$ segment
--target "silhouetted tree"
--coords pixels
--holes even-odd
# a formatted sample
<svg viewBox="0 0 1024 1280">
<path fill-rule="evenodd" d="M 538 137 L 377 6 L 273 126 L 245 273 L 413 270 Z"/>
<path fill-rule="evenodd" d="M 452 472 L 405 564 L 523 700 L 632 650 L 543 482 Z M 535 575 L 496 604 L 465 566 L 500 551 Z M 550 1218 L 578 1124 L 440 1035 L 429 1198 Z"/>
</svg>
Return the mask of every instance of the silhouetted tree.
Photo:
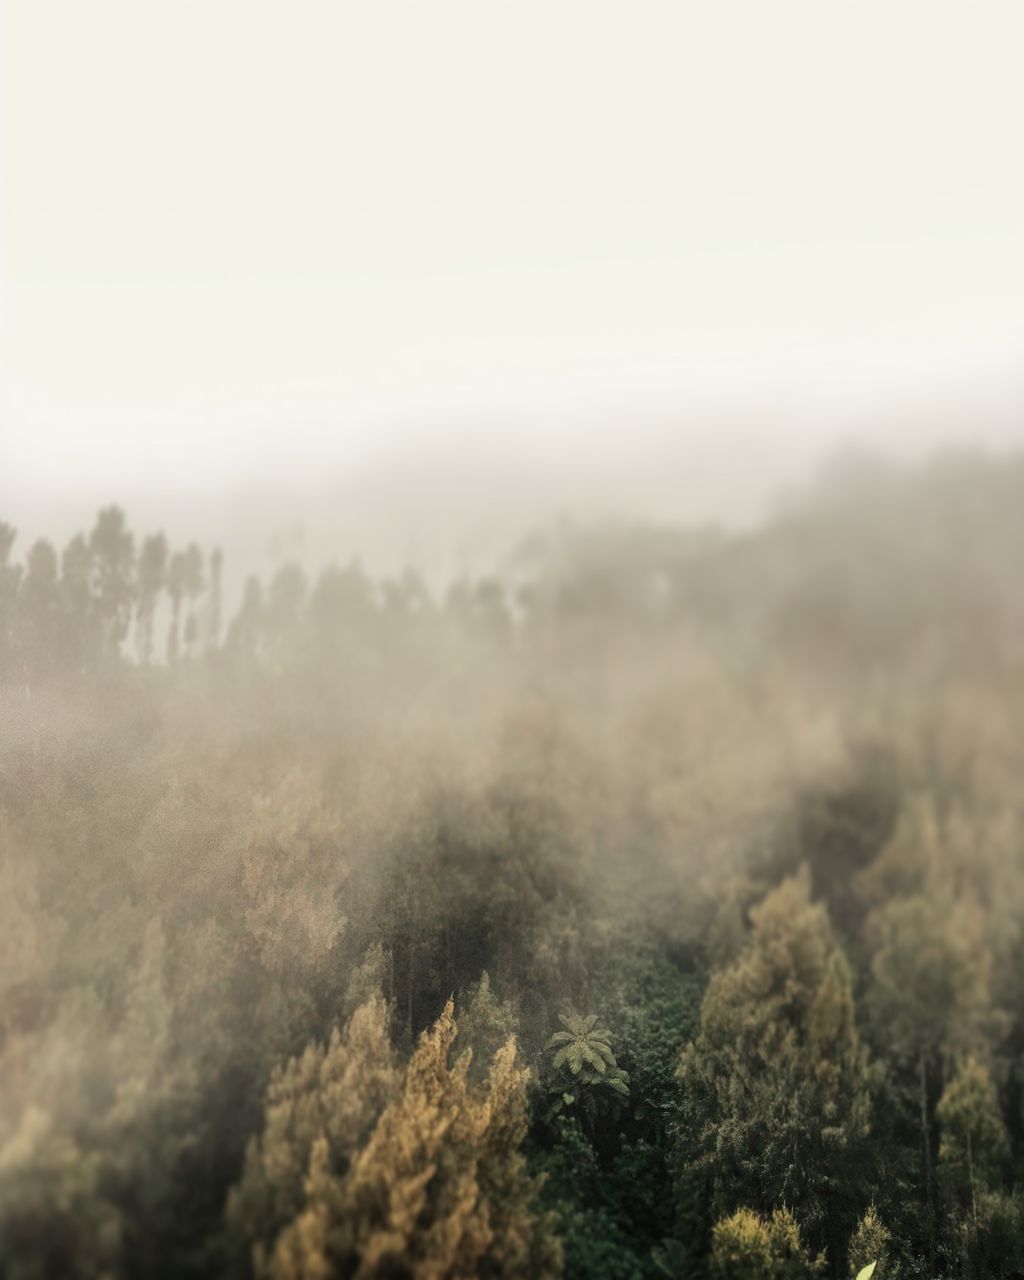
<svg viewBox="0 0 1024 1280">
<path fill-rule="evenodd" d="M 168 556 L 168 548 L 165 536 L 161 533 L 146 537 L 140 550 L 138 570 L 137 645 L 140 661 L 148 665 L 152 656 L 155 613 L 158 598 L 165 585 Z"/>
<path fill-rule="evenodd" d="M 210 579 L 209 584 L 209 607 L 208 611 L 206 645 L 208 651 L 214 651 L 219 646 L 221 639 L 223 600 L 223 554 L 220 548 L 214 548 L 210 555 L 209 564 Z"/>
<path fill-rule="evenodd" d="M 101 649 L 105 657 L 112 659 L 119 655 L 130 626 L 136 587 L 133 537 L 127 528 L 123 511 L 114 505 L 100 511 L 89 540 L 92 576 L 91 591 L 99 627 Z"/>
<path fill-rule="evenodd" d="M 184 631 L 184 645 L 186 654 L 190 657 L 194 655 L 199 639 L 199 621 L 197 613 L 197 602 L 205 586 L 202 554 L 196 543 L 191 543 L 185 550 L 182 571 L 182 587 L 188 603 L 188 609 Z"/>
<path fill-rule="evenodd" d="M 83 535 L 76 535 L 68 545 L 62 555 L 60 588 L 67 629 L 66 639 L 72 668 L 80 672 L 98 659 L 101 641 L 98 616 L 93 595 L 93 551 Z"/>
<path fill-rule="evenodd" d="M 27 561 L 27 569 L 20 591 L 18 603 L 19 628 L 18 643 L 24 668 L 32 679 L 38 680 L 53 672 L 60 662 L 64 628 L 56 553 L 50 543 L 40 539 L 30 550 Z"/>
<path fill-rule="evenodd" d="M 16 531 L 8 524 L 0 522 L 0 679 L 13 675 L 14 661 L 14 639 L 16 602 L 21 574 L 20 567 L 11 562 L 11 554 L 16 538 Z"/>
<path fill-rule="evenodd" d="M 171 611 L 167 643 L 167 660 L 170 665 L 175 665 L 179 660 L 181 648 L 181 607 L 186 588 L 188 569 L 186 554 L 180 551 L 172 554 L 169 561 L 166 577 L 166 588 L 170 599 Z"/>
</svg>

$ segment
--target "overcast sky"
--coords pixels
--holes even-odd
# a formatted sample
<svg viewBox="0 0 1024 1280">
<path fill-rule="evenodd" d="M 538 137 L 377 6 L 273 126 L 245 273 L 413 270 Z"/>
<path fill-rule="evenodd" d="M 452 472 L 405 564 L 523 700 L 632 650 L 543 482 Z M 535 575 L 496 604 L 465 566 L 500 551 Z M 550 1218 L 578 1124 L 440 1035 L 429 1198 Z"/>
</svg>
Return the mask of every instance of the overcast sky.
<svg viewBox="0 0 1024 1280">
<path fill-rule="evenodd" d="M 871 389 L 945 402 L 949 387 L 1008 403 L 1018 388 L 1024 344 L 1024 5 L 1018 0 L 420 0 L 3 0 L 3 301 L 0 385 L 0 497 L 105 484 L 109 490 L 228 486 L 250 478 L 369 466 L 394 453 L 416 454 L 459 432 L 484 448 L 517 440 L 543 452 L 618 435 L 633 405 L 661 416 L 708 396 L 757 402 L 764 389 L 822 404 L 821 434 L 842 430 Z M 774 412 L 760 430 L 784 431 Z"/>
</svg>

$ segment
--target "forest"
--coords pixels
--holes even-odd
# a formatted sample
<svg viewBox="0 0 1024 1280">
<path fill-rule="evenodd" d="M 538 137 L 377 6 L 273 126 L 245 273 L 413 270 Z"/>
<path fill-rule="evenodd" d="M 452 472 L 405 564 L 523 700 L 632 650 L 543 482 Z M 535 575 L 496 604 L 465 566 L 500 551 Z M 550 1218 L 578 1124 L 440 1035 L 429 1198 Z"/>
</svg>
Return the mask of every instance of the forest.
<svg viewBox="0 0 1024 1280">
<path fill-rule="evenodd" d="M 495 574 L 430 585 L 413 571 L 378 578 L 346 558 L 320 568 L 286 562 L 236 588 L 217 548 L 170 542 L 114 504 L 62 548 L 0 524 L 0 1276 L 5 1280 L 569 1278 L 573 1280 L 845 1280 L 875 1263 L 874 1280 L 1010 1280 L 1024 1268 L 1024 455 L 944 454 L 913 466 L 849 457 L 746 530 L 567 520 L 528 533 Z"/>
</svg>

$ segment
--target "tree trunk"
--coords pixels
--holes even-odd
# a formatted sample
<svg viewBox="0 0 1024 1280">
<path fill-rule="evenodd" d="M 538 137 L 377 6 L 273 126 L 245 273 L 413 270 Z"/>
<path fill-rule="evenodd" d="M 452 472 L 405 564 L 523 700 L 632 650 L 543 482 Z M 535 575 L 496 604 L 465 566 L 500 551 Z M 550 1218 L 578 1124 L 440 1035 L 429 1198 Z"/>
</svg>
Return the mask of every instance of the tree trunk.
<svg viewBox="0 0 1024 1280">
<path fill-rule="evenodd" d="M 927 1080 L 925 1055 L 922 1051 L 919 1058 L 920 1100 L 920 1110 L 927 1203 L 929 1246 L 929 1270 L 934 1274 L 935 1264 L 935 1223 L 933 1177 L 927 1090 Z"/>
</svg>

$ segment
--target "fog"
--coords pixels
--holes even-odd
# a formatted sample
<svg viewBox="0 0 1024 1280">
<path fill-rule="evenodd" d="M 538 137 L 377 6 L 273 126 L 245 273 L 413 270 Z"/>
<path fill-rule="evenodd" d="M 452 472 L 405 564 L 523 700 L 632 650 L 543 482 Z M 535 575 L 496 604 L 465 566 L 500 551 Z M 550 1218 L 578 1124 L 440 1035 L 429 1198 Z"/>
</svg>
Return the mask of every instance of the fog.
<svg viewBox="0 0 1024 1280">
<path fill-rule="evenodd" d="M 0 1280 L 1019 1280 L 1024 1272 L 1024 318 L 1023 8 L 1005 2 L 442 0 L 7 0 L 0 14 Z"/>
<path fill-rule="evenodd" d="M 282 482 L 304 495 L 335 484 L 373 490 L 384 470 L 461 452 L 542 476 L 529 503 L 658 508 L 666 444 L 681 476 L 679 514 L 747 515 L 777 484 L 800 477 L 836 441 L 861 432 L 882 443 L 990 436 L 991 399 L 1019 402 L 1024 286 L 1024 169 L 1017 157 L 1024 92 L 1015 62 L 1024 26 L 1019 4 L 813 3 L 646 4 L 395 2 L 368 5 L 236 0 L 9 0 L 3 11 L 3 358 L 0 370 L 0 486 L 23 526 L 58 494 L 82 511 L 102 500 L 235 497 Z M 755 455 L 726 478 L 721 418 L 739 421 Z M 958 421 L 921 426 L 953 393 L 961 401 Z M 620 503 L 597 463 L 630 476 Z M 447 543 L 473 537 L 472 519 L 444 534 Z M 422 536 L 415 524 L 396 535 L 400 552 Z"/>
</svg>

